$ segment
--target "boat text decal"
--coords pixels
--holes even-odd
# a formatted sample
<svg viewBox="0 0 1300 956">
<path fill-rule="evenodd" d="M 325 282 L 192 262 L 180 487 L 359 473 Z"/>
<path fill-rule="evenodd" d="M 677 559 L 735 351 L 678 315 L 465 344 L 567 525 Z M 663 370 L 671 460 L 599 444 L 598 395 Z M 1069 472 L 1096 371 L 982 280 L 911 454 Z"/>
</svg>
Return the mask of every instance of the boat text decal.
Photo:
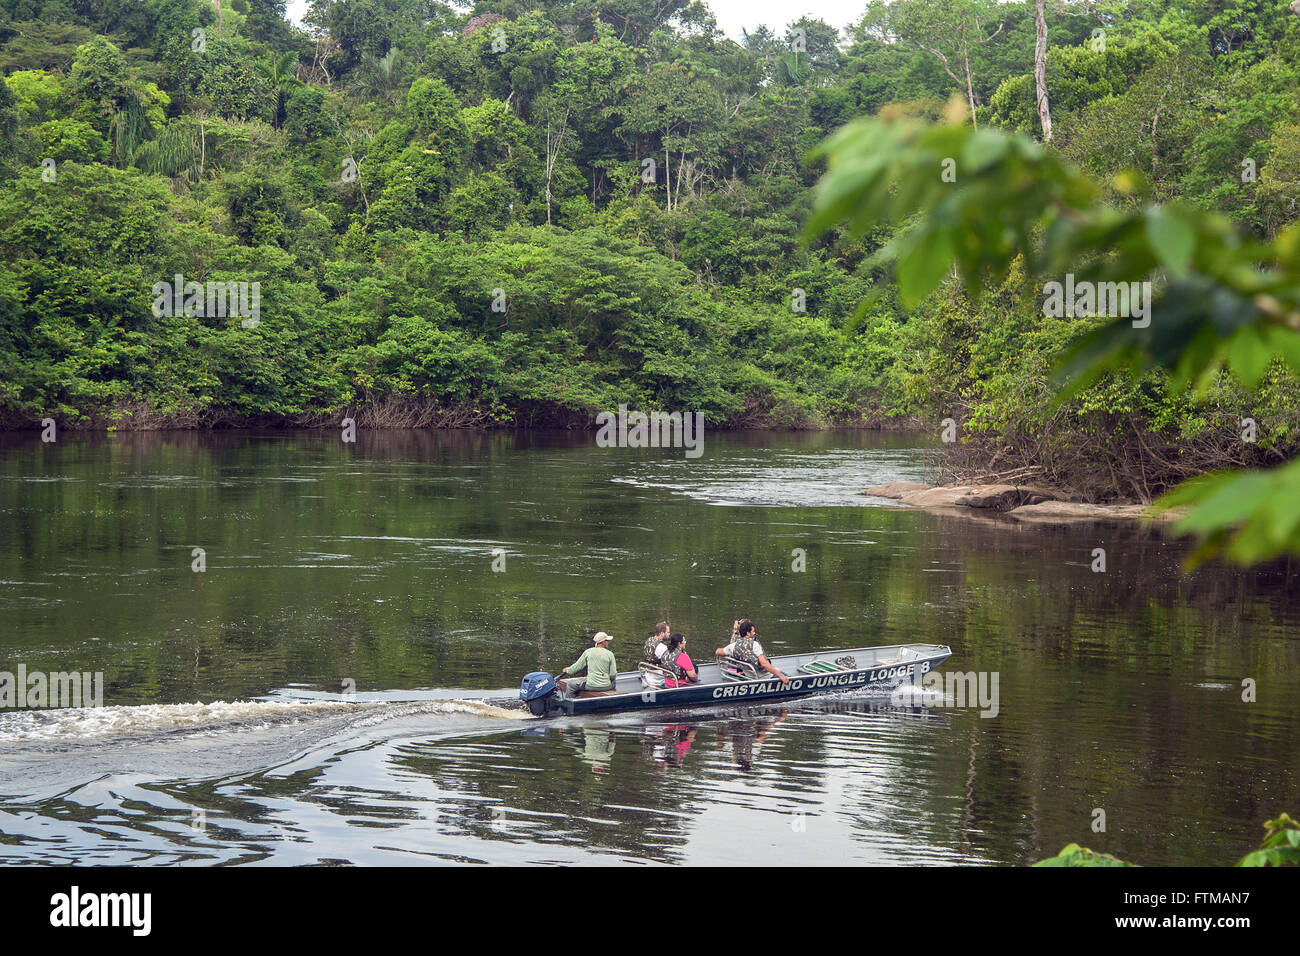
<svg viewBox="0 0 1300 956">
<path fill-rule="evenodd" d="M 751 696 L 784 691 L 796 691 L 850 687 L 910 676 L 918 665 L 911 663 L 865 671 L 792 678 L 787 687 L 777 680 L 737 683 L 718 687 L 713 690 L 712 697 L 716 699 Z M 931 669 L 931 661 L 924 661 L 919 664 L 922 675 Z"/>
</svg>

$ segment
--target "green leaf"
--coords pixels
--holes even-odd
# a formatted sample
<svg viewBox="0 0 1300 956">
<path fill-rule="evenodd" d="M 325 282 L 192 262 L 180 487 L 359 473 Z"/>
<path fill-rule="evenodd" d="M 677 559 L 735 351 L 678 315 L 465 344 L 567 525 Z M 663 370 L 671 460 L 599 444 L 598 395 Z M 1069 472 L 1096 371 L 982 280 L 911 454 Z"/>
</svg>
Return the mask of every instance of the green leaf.
<svg viewBox="0 0 1300 956">
<path fill-rule="evenodd" d="M 913 307 L 920 303 L 938 284 L 951 268 L 953 257 L 953 242 L 950 229 L 936 229 L 926 240 L 917 242 L 912 248 L 901 256 L 895 267 L 895 276 L 898 283 L 901 302 L 908 307 Z"/>
<path fill-rule="evenodd" d="M 1254 513 L 1271 483 L 1271 478 L 1267 472 L 1254 471 L 1241 474 L 1229 473 L 1217 484 L 1206 483 L 1198 488 L 1202 493 L 1191 512 L 1176 523 L 1175 530 L 1180 532 L 1205 532 L 1233 525 L 1244 520 Z"/>
<path fill-rule="evenodd" d="M 1166 269 L 1177 276 L 1186 275 L 1195 251 L 1197 238 L 1194 229 L 1182 218 L 1163 206 L 1149 208 L 1146 218 L 1146 236 L 1156 257 Z"/>
<path fill-rule="evenodd" d="M 960 158 L 961 172 L 978 172 L 1001 160 L 1009 151 L 1011 139 L 1003 133 L 986 128 L 973 133 L 966 142 L 962 150 Z"/>
<path fill-rule="evenodd" d="M 1230 340 L 1228 348 L 1229 365 L 1245 387 L 1249 389 L 1255 389 L 1274 356 L 1259 331 L 1256 327 L 1247 327 L 1242 329 Z"/>
<path fill-rule="evenodd" d="M 1134 865 L 1108 854 L 1096 852 L 1080 846 L 1076 843 L 1071 843 L 1062 849 L 1056 857 L 1047 858 L 1032 865 L 1036 867 L 1130 867 Z"/>
<path fill-rule="evenodd" d="M 1277 326 L 1271 326 L 1267 332 L 1268 346 L 1277 353 L 1283 356 L 1293 371 L 1300 373 L 1300 336 L 1291 330 Z"/>
</svg>

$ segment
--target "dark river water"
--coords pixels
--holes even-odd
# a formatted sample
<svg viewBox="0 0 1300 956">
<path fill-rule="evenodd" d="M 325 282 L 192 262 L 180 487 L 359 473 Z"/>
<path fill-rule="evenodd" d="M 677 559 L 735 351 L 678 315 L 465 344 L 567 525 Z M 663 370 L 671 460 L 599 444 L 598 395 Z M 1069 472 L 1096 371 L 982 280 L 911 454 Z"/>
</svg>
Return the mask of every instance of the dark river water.
<svg viewBox="0 0 1300 956">
<path fill-rule="evenodd" d="M 334 432 L 128 435 L 42 444 L 36 434 L 0 438 L 0 671 L 103 673 L 102 708 L 0 710 L 0 863 L 358 863 L 1027 864 L 1077 842 L 1145 864 L 1229 864 L 1259 843 L 1264 819 L 1300 809 L 1300 570 L 1285 563 L 1246 573 L 1214 565 L 1184 574 L 1185 544 L 1153 528 L 1115 524 L 1027 527 L 1010 519 L 928 515 L 856 494 L 877 481 L 925 477 L 931 455 L 911 439 L 856 433 L 710 435 L 698 460 L 675 449 L 598 449 L 592 435 L 364 433 L 348 445 Z M 751 617 L 772 654 L 920 641 L 952 646 L 944 671 L 997 674 L 997 707 L 956 706 L 952 695 L 878 691 L 777 705 L 536 720 L 517 707 L 521 674 L 571 664 L 598 628 L 613 634 L 620 666 L 632 666 L 653 623 L 666 617 L 707 660 L 739 616 Z M 1093 572 L 1094 548 L 1105 548 L 1106 571 Z"/>
</svg>

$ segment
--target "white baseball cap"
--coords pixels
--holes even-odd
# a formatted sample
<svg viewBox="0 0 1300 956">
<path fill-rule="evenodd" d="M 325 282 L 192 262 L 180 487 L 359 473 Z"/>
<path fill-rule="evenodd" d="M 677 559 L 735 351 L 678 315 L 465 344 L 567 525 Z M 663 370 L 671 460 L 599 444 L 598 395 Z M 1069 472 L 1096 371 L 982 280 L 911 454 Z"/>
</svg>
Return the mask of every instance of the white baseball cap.
<svg viewBox="0 0 1300 956">
<path fill-rule="evenodd" d="M 605 632 L 601 631 L 596 633 L 593 638 L 593 643 L 598 644 L 608 641 L 612 641 L 612 637 Z"/>
</svg>

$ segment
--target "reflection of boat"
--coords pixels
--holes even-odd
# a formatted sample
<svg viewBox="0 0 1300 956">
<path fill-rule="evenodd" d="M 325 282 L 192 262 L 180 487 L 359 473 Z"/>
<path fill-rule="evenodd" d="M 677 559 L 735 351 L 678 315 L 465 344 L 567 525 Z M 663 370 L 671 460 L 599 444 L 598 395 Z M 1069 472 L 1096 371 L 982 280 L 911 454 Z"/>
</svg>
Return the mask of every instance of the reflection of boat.
<svg viewBox="0 0 1300 956">
<path fill-rule="evenodd" d="M 519 694 L 535 715 L 544 716 L 558 711 L 575 714 L 660 707 L 710 705 L 756 700 L 780 700 L 873 687 L 891 687 L 909 680 L 917 680 L 952 655 L 949 646 L 926 644 L 904 644 L 768 657 L 771 664 L 790 678 L 789 685 L 753 666 L 729 659 L 697 666 L 701 682 L 673 688 L 656 687 L 651 668 L 618 674 L 614 691 L 582 693 L 582 681 L 570 680 L 560 687 L 553 676 L 540 671 L 524 677 Z"/>
</svg>

